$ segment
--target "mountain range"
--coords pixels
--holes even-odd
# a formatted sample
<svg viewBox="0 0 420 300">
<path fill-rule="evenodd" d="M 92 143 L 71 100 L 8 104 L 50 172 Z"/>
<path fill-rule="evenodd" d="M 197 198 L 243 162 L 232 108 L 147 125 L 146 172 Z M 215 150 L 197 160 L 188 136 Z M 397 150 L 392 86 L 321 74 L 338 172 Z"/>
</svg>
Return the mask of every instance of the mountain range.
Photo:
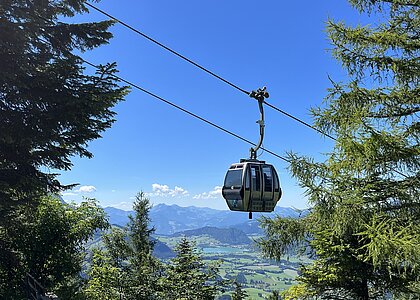
<svg viewBox="0 0 420 300">
<path fill-rule="evenodd" d="M 271 213 L 254 213 L 254 220 L 248 220 L 248 214 L 246 213 L 190 206 L 188 207 L 182 207 L 175 205 L 158 204 L 152 207 L 149 214 L 151 221 L 151 225 L 155 227 L 155 233 L 159 235 L 171 235 L 175 233 L 189 230 L 193 230 L 205 227 L 230 228 L 235 228 L 240 230 L 247 234 L 261 233 L 257 219 L 263 216 L 271 218 L 276 216 L 296 218 L 306 214 L 307 211 L 300 212 L 292 208 L 276 207 L 275 211 Z M 121 226 L 125 226 L 129 220 L 128 216 L 134 212 L 126 211 L 112 207 L 107 207 L 103 209 L 108 214 L 110 223 Z"/>
<path fill-rule="evenodd" d="M 242 230 L 234 228 L 220 228 L 207 226 L 197 229 L 193 229 L 175 233 L 172 235 L 173 237 L 182 236 L 188 237 L 197 236 L 201 236 L 205 235 L 213 238 L 223 244 L 236 245 L 248 245 L 252 244 L 252 241 Z"/>
</svg>

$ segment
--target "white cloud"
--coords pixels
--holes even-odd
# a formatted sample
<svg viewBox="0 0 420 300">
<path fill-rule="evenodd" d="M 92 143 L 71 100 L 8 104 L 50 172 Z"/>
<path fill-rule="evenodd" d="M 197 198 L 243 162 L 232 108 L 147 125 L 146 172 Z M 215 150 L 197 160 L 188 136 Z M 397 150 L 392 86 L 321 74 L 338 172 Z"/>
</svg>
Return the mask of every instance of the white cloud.
<svg viewBox="0 0 420 300">
<path fill-rule="evenodd" d="M 188 191 L 181 187 L 175 186 L 173 190 L 167 185 L 157 184 L 159 183 L 155 183 L 153 184 L 152 185 L 152 193 L 147 193 L 148 196 L 152 196 L 171 197 L 178 197 L 190 195 Z"/>
<path fill-rule="evenodd" d="M 152 189 L 154 193 L 164 193 L 164 194 L 169 192 L 169 190 L 170 190 L 168 185 L 163 185 L 155 183 L 153 184 L 152 185 Z"/>
<path fill-rule="evenodd" d="M 90 185 L 88 186 L 80 186 L 80 188 L 76 190 L 75 191 L 75 192 L 80 193 L 91 193 L 96 191 L 96 188 L 94 186 Z"/>
<path fill-rule="evenodd" d="M 193 199 L 217 199 L 221 197 L 222 197 L 222 187 L 220 186 L 216 186 L 212 191 L 206 192 L 199 194 L 193 196 Z"/>
<path fill-rule="evenodd" d="M 174 196 L 177 195 L 187 195 L 189 194 L 188 191 L 187 191 L 184 189 L 180 187 L 176 186 L 175 185 L 175 189 L 170 193 Z"/>
</svg>

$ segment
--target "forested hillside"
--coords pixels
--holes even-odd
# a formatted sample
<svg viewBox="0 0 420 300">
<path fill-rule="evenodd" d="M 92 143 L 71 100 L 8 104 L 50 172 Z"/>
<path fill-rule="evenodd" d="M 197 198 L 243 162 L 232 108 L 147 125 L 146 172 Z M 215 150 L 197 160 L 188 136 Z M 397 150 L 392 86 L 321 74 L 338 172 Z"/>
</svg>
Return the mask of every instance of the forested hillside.
<svg viewBox="0 0 420 300">
<path fill-rule="evenodd" d="M 245 233 L 237 229 L 233 228 L 224 228 L 208 227 L 204 227 L 198 229 L 179 232 L 172 236 L 181 236 L 190 237 L 194 236 L 207 235 L 217 240 L 222 243 L 233 244 L 231 245 L 239 244 L 237 245 L 246 244 L 251 244 L 252 242 Z"/>
</svg>

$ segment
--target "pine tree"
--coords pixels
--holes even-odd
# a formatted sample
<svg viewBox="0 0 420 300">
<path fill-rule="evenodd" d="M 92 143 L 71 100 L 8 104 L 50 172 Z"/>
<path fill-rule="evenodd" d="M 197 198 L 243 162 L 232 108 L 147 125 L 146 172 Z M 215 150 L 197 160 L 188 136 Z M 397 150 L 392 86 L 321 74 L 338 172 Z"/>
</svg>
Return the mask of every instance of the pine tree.
<svg viewBox="0 0 420 300">
<path fill-rule="evenodd" d="M 153 251 L 154 243 L 151 236 L 155 229 L 150 227 L 149 211 L 151 207 L 149 199 L 145 197 L 144 193 L 137 194 L 133 205 L 134 215 L 131 215 L 127 228 L 113 228 L 109 234 L 105 234 L 103 238 L 104 244 L 104 250 L 95 250 L 95 256 L 89 271 L 89 277 L 85 291 L 88 298 L 93 300 L 99 299 L 103 291 L 108 289 L 110 297 L 116 299 L 158 299 L 157 294 L 159 290 L 158 283 L 158 279 L 162 270 L 162 265 L 153 255 Z"/>
<path fill-rule="evenodd" d="M 160 263 L 153 255 L 154 242 L 151 236 L 155 230 L 150 224 L 150 220 L 149 216 L 151 205 L 149 199 L 141 192 L 137 194 L 133 205 L 134 215 L 130 216 L 130 220 L 128 224 L 128 237 L 130 248 L 130 255 L 128 260 L 131 266 L 132 280 L 134 284 L 130 294 L 134 294 L 134 299 L 153 299 L 156 297 L 157 285 L 157 281 L 162 267 Z"/>
<path fill-rule="evenodd" d="M 136 195 L 133 207 L 134 215 L 130 215 L 129 218 L 128 229 L 132 247 L 133 253 L 151 253 L 155 244 L 151 237 L 155 230 L 150 224 L 151 222 L 149 215 L 150 213 L 151 205 L 149 200 L 142 191 Z M 141 263 L 142 257 L 135 258 L 140 261 L 133 261 L 133 263 Z"/>
<path fill-rule="evenodd" d="M 115 113 L 110 109 L 126 95 L 126 88 L 118 87 L 116 78 L 111 75 L 116 71 L 114 64 L 108 65 L 93 75 L 86 75 L 82 60 L 72 52 L 83 52 L 107 43 L 112 36 L 108 29 L 113 23 L 108 21 L 78 24 L 68 24 L 57 21 L 62 17 L 71 17 L 79 13 L 87 12 L 85 0 L 65 1 L 17 0 L 5 0 L 0 2 L 0 67 L 0 208 L 2 213 L 13 204 L 31 200 L 35 196 L 50 191 L 56 191 L 64 187 L 56 180 L 56 174 L 50 174 L 42 171 L 41 166 L 59 170 L 69 170 L 72 165 L 70 157 L 76 155 L 89 158 L 93 156 L 87 149 L 87 143 L 100 137 L 101 132 L 110 127 L 114 120 Z"/>
<path fill-rule="evenodd" d="M 292 173 L 306 190 L 312 209 L 307 216 L 299 220 L 279 219 L 262 221 L 268 237 L 260 243 L 264 253 L 278 259 L 290 249 L 304 242 L 309 243 L 314 261 L 310 266 L 301 266 L 300 284 L 291 288 L 285 295 L 287 299 L 382 299 L 386 297 L 407 298 L 420 296 L 420 149 L 419 145 L 420 129 L 419 117 L 420 35 L 420 0 L 350 0 L 351 4 L 362 13 L 366 13 L 382 23 L 378 25 L 350 27 L 341 22 L 328 21 L 328 32 L 334 48 L 333 53 L 348 71 L 350 81 L 346 84 L 333 82 L 333 86 L 322 107 L 313 110 L 316 126 L 326 133 L 336 136 L 336 143 L 333 151 L 325 162 L 315 162 L 310 158 L 289 154 Z"/>
<path fill-rule="evenodd" d="M 206 265 L 202 260 L 195 247 L 194 243 L 190 242 L 184 237 L 183 237 L 176 247 L 175 250 L 177 257 L 173 258 L 166 270 L 166 274 L 161 278 L 162 293 L 161 298 L 171 300 L 181 299 L 198 300 L 214 299 L 220 287 L 219 283 L 215 281 L 218 270 L 217 265 Z"/>
<path fill-rule="evenodd" d="M 67 230 L 60 221 L 67 220 L 52 214 L 45 232 L 31 232 L 27 224 L 44 222 L 47 216 L 37 214 L 44 206 L 45 196 L 65 188 L 56 178 L 57 174 L 42 171 L 48 169 L 69 170 L 72 165 L 70 158 L 75 155 L 91 158 L 92 154 L 87 149 L 87 143 L 99 137 L 104 130 L 110 127 L 114 120 L 113 106 L 125 96 L 127 89 L 119 86 L 113 74 L 116 70 L 114 64 L 108 64 L 95 72 L 86 73 L 83 60 L 75 54 L 86 51 L 107 43 L 112 36 L 108 29 L 113 23 L 109 21 L 78 24 L 67 24 L 57 21 L 65 17 L 72 17 L 76 14 L 87 12 L 86 0 L 63 1 L 21 0 L 1 0 L 0 5 L 0 259 L 1 294 L 11 290 L 3 287 L 3 283 L 9 287 L 15 283 L 19 285 L 22 280 L 20 272 L 28 271 L 24 264 L 39 261 L 34 269 L 49 286 L 51 279 L 61 282 L 56 261 L 52 262 L 45 257 L 49 252 L 54 260 L 59 253 L 63 253 L 63 263 L 74 267 L 77 274 L 80 270 L 78 263 L 64 261 L 80 255 L 77 237 L 78 229 L 74 227 L 67 240 L 51 241 L 55 248 L 40 251 L 35 248 L 48 247 L 43 239 L 56 230 Z M 25 228 L 17 235 L 25 235 L 30 241 L 39 238 L 37 246 L 25 241 L 19 244 L 13 232 L 16 228 Z M 75 223 L 65 225 L 69 228 L 74 225 L 80 226 L 80 230 L 92 224 Z M 73 249 L 65 243 L 75 242 Z M 33 220 L 34 211 L 36 216 L 44 219 Z M 29 246 L 34 248 L 32 253 L 27 251 Z M 62 270 L 64 275 L 69 272 Z"/>
</svg>

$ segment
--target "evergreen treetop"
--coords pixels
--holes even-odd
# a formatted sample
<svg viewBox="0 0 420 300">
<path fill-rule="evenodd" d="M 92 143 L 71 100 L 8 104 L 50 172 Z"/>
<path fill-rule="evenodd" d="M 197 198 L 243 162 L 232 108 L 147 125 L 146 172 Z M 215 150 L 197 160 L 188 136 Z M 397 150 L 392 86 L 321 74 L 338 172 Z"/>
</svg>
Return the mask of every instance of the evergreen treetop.
<svg viewBox="0 0 420 300">
<path fill-rule="evenodd" d="M 168 299 L 176 299 L 207 300 L 214 299 L 216 295 L 221 287 L 220 283 L 216 281 L 216 275 L 218 271 L 218 266 L 214 264 L 212 265 L 206 265 L 197 251 L 194 243 L 189 241 L 184 236 L 175 248 L 176 257 L 172 259 L 168 267 L 166 268 L 164 277 L 162 277 L 161 284 L 163 288 L 163 298 Z"/>
<path fill-rule="evenodd" d="M 161 275 L 163 266 L 153 255 L 153 243 L 151 235 L 154 229 L 150 227 L 149 211 L 151 207 L 149 199 L 145 197 L 144 193 L 138 193 L 133 204 L 133 209 L 134 213 L 130 218 L 129 222 L 126 228 L 112 228 L 111 232 L 104 235 L 104 248 L 95 250 L 93 262 L 88 272 L 88 277 L 85 293 L 89 299 L 101 299 L 104 290 L 104 295 L 108 295 L 117 299 L 159 299 L 158 294 L 161 290 L 158 284 L 158 279 Z"/>
</svg>

